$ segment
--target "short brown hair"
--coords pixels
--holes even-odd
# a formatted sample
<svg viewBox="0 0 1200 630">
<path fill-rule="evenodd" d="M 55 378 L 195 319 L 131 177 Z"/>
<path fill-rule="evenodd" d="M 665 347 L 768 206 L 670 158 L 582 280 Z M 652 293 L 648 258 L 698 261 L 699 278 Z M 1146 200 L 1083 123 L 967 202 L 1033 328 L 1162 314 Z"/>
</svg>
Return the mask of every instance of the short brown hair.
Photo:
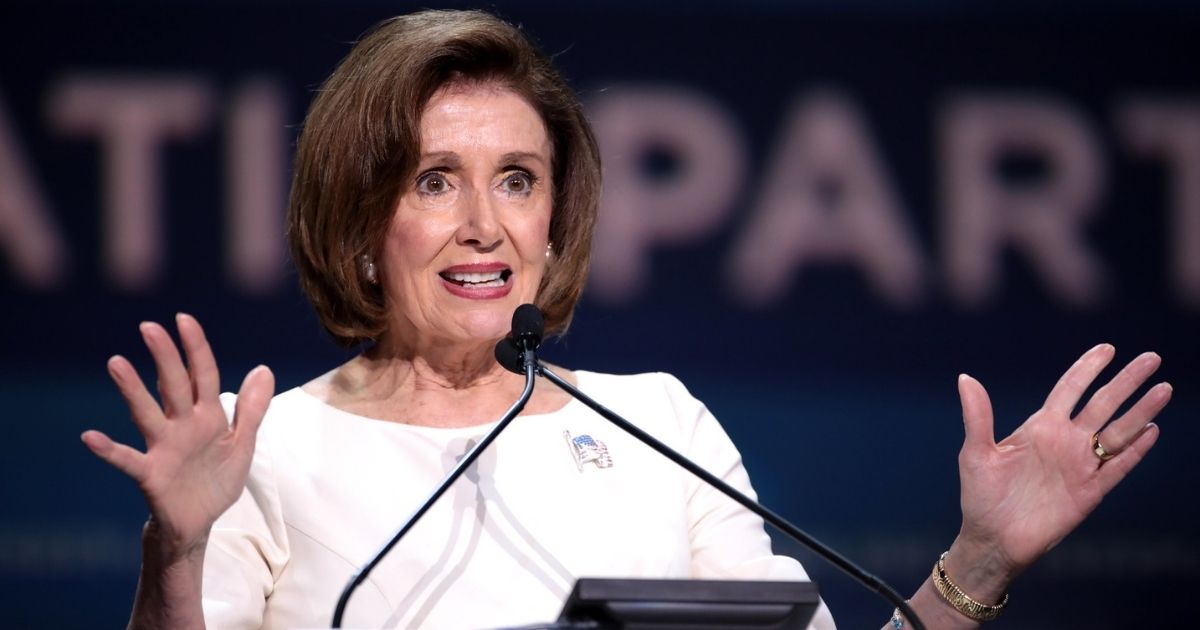
<svg viewBox="0 0 1200 630">
<path fill-rule="evenodd" d="M 347 347 L 379 337 L 387 329 L 387 311 L 382 291 L 364 276 L 361 261 L 379 252 L 402 187 L 415 170 L 420 153 L 420 119 L 427 102 L 439 88 L 457 81 L 497 83 L 523 96 L 541 116 L 552 144 L 553 204 L 549 235 L 556 257 L 541 280 L 536 301 L 545 316 L 548 335 L 566 330 L 585 283 L 600 192 L 600 166 L 598 148 L 579 101 L 550 61 L 519 29 L 492 15 L 477 11 L 425 11 L 386 20 L 369 31 L 352 49 L 321 88 L 308 113 L 298 144 L 288 214 L 288 241 L 301 283 L 328 334 Z"/>
</svg>

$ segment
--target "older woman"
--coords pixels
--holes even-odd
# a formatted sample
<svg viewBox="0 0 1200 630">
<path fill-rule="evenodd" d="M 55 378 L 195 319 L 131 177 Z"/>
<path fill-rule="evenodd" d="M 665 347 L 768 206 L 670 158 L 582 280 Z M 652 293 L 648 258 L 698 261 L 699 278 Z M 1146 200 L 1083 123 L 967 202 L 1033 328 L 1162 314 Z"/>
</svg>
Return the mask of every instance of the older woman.
<svg viewBox="0 0 1200 630">
<path fill-rule="evenodd" d="M 261 365 L 248 374 L 237 396 L 220 397 L 217 366 L 198 322 L 184 314 L 176 319 L 187 367 L 164 327 L 146 322 L 140 329 L 159 370 L 160 407 L 125 358 L 113 357 L 107 366 L 148 446 L 143 453 L 89 430 L 82 439 L 93 452 L 137 481 L 152 511 L 144 532 L 144 561 L 131 623 L 139 627 L 314 627 L 326 624 L 341 586 L 519 394 L 523 380 L 496 365 L 491 348 L 506 335 L 514 307 L 533 301 L 545 312 L 549 331 L 564 331 L 584 283 L 600 182 L 596 145 L 578 103 L 555 70 L 518 30 L 484 13 L 426 12 L 386 21 L 359 42 L 318 93 L 300 138 L 289 218 L 289 238 L 302 283 L 327 330 L 340 343 L 368 347 L 352 361 L 272 399 L 273 375 Z M 542 387 L 513 425 L 375 572 L 347 609 L 349 626 L 492 626 L 552 619 L 576 576 L 805 578 L 796 561 L 772 555 L 761 521 L 550 388 Z M 1011 579 L 1075 527 L 1147 452 L 1159 434 L 1151 420 L 1171 397 L 1168 384 L 1153 387 L 1118 420 L 1108 420 L 1159 365 L 1156 354 L 1140 355 L 1095 395 L 1073 421 L 1069 413 L 1114 353 L 1104 344 L 1086 353 L 1056 385 L 1042 408 L 1004 442 L 993 442 L 990 404 L 979 382 L 959 378 L 967 436 L 960 456 L 963 527 L 936 570 L 910 602 L 931 628 L 968 628 L 997 613 Z M 751 489 L 737 452 L 708 410 L 667 375 L 613 376 L 579 371 L 569 380 L 745 492 Z M 605 456 L 584 466 L 570 457 L 562 436 L 590 436 Z M 832 628 L 830 613 L 822 607 L 812 625 Z"/>
</svg>

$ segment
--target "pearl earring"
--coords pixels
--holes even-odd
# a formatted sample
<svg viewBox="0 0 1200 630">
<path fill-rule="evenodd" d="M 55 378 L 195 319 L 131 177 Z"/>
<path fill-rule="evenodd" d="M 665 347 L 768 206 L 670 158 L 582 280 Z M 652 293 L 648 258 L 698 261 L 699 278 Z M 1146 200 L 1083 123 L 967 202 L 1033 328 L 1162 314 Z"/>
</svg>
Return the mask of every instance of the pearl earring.
<svg viewBox="0 0 1200 630">
<path fill-rule="evenodd" d="M 551 258 L 553 254 L 553 245 L 552 243 L 548 243 L 546 249 L 545 255 L 547 259 Z"/>
<path fill-rule="evenodd" d="M 364 255 L 361 258 L 362 269 L 365 277 L 370 284 L 377 284 L 377 271 L 374 262 L 368 256 Z"/>
</svg>

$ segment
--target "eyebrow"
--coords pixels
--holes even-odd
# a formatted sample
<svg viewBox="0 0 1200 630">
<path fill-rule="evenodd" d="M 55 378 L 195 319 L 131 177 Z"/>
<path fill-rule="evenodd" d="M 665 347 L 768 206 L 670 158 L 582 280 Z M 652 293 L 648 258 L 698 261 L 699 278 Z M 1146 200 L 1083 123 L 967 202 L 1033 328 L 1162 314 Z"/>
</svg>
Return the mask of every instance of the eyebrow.
<svg viewBox="0 0 1200 630">
<path fill-rule="evenodd" d="M 426 162 L 431 161 L 443 163 L 451 168 L 456 169 L 462 167 L 462 161 L 460 157 L 457 153 L 450 151 L 439 151 L 424 154 L 420 157 L 422 162 Z M 534 152 L 522 151 L 507 152 L 501 156 L 500 161 L 503 164 L 509 164 L 526 160 L 531 160 L 546 165 L 547 160 L 542 154 Z"/>
<path fill-rule="evenodd" d="M 457 153 L 446 151 L 439 152 L 427 153 L 421 156 L 421 162 L 433 161 L 446 164 L 448 167 L 455 169 L 461 168 L 462 163 Z"/>
<path fill-rule="evenodd" d="M 545 164 L 546 160 L 540 153 L 516 151 L 518 152 L 510 152 L 503 155 L 501 161 L 505 163 L 518 162 L 526 159 L 535 161 L 540 163 Z"/>
</svg>

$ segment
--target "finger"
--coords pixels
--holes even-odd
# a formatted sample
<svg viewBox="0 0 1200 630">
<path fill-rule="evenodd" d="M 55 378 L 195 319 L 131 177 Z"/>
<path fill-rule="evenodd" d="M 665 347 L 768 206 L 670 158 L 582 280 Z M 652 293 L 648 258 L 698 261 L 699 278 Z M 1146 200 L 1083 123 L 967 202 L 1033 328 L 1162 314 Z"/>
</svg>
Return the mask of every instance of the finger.
<svg viewBox="0 0 1200 630">
<path fill-rule="evenodd" d="M 1100 486 L 1102 493 L 1106 494 L 1114 488 L 1145 456 L 1156 442 L 1160 433 L 1158 426 L 1152 422 L 1146 426 L 1130 445 L 1111 459 L 1103 463 L 1097 471 Z"/>
<path fill-rule="evenodd" d="M 215 400 L 220 393 L 219 371 L 209 343 L 199 322 L 191 315 L 180 313 L 175 318 L 186 356 L 193 392 L 194 400 Z"/>
<path fill-rule="evenodd" d="M 1090 433 L 1094 433 L 1104 426 L 1122 404 L 1157 370 L 1161 363 L 1161 358 L 1153 352 L 1148 352 L 1139 356 L 1128 364 L 1110 381 L 1094 394 L 1074 421 Z M 1140 431 L 1141 425 L 1136 430 Z"/>
<path fill-rule="evenodd" d="M 252 448 L 255 436 L 271 400 L 274 389 L 274 376 L 270 369 L 265 366 L 260 365 L 249 372 L 245 378 L 238 394 L 235 406 L 233 426 L 237 434 L 237 440 L 248 448 Z"/>
<path fill-rule="evenodd" d="M 85 432 L 80 436 L 83 443 L 98 457 L 140 483 L 143 475 L 145 455 L 137 450 L 126 445 L 115 442 L 102 432 L 90 430 Z"/>
<path fill-rule="evenodd" d="M 1121 417 L 1104 428 L 1099 437 L 1101 445 L 1110 453 L 1117 453 L 1127 448 L 1166 405 L 1172 396 L 1173 390 L 1169 383 L 1160 383 L 1148 391 Z"/>
<path fill-rule="evenodd" d="M 176 346 L 165 329 L 154 322 L 143 322 L 139 327 L 144 340 L 153 356 L 158 374 L 158 389 L 163 401 L 163 407 L 167 417 L 175 417 L 189 410 L 193 404 L 191 381 Z"/>
<path fill-rule="evenodd" d="M 965 374 L 960 374 L 958 381 L 958 387 L 962 409 L 965 432 L 963 451 L 967 452 L 994 448 L 993 413 L 989 397 L 985 389 L 979 381 Z"/>
<path fill-rule="evenodd" d="M 1100 344 L 1088 351 L 1065 372 L 1047 397 L 1044 407 L 1049 410 L 1069 415 L 1085 391 L 1114 356 L 1115 348 L 1109 344 Z"/>
<path fill-rule="evenodd" d="M 162 411 L 157 402 L 147 389 L 129 361 L 118 355 L 110 358 L 106 366 L 109 374 L 130 410 L 131 418 L 149 444 L 157 434 L 165 419 Z"/>
</svg>

